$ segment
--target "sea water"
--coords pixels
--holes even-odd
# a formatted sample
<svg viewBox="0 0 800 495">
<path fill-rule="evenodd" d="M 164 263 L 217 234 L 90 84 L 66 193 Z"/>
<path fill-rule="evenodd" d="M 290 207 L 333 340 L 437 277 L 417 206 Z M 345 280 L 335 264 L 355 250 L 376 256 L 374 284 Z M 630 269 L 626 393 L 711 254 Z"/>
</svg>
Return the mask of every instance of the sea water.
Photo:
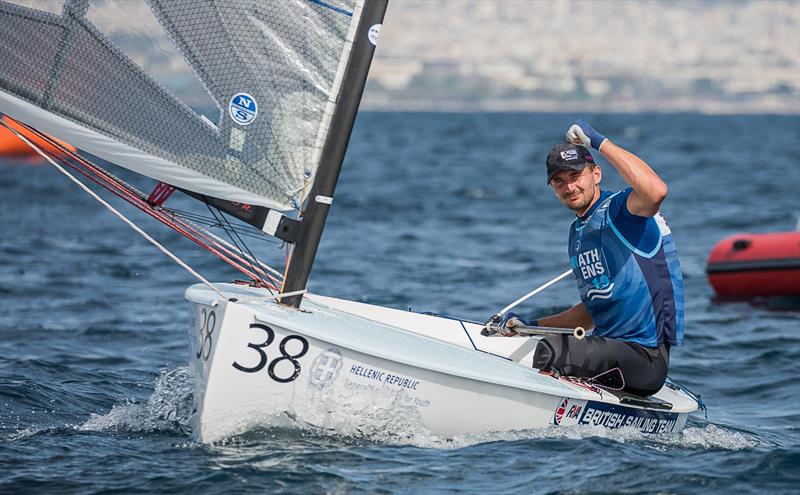
<svg viewBox="0 0 800 495">
<path fill-rule="evenodd" d="M 638 115 L 588 115 L 599 130 L 648 161 L 671 187 L 663 208 L 679 248 L 686 287 L 686 346 L 672 350 L 670 376 L 704 395 L 709 416 L 694 415 L 682 433 L 654 435 L 589 427 L 538 430 L 442 438 L 426 432 L 404 408 L 388 408 L 372 422 L 351 421 L 335 432 L 301 425 L 252 431 L 213 445 L 198 445 L 191 440 L 192 387 L 187 366 L 188 307 L 182 291 L 195 280 L 50 167 L 24 160 L 1 159 L 0 168 L 0 493 L 636 493 L 796 493 L 800 484 L 800 307 L 795 300 L 716 301 L 703 269 L 714 242 L 732 233 L 793 230 L 800 214 L 800 118 L 793 116 Z M 566 240 L 571 214 L 559 204 L 545 184 L 544 158 L 577 114 L 449 114 L 363 113 L 357 123 L 310 284 L 312 292 L 414 311 L 437 311 L 482 321 L 507 303 L 567 269 Z M 212 280 L 230 281 L 239 275 L 187 241 L 127 209 L 150 232 Z M 533 298 L 521 311 L 533 317 L 561 310 L 578 301 L 575 286 L 569 279 Z M 279 260 L 282 252 L 276 242 L 247 241 L 265 261 Z M 605 188 L 616 190 L 624 185 L 602 158 Z M 168 205 L 190 209 L 195 203 L 176 194 Z"/>
</svg>

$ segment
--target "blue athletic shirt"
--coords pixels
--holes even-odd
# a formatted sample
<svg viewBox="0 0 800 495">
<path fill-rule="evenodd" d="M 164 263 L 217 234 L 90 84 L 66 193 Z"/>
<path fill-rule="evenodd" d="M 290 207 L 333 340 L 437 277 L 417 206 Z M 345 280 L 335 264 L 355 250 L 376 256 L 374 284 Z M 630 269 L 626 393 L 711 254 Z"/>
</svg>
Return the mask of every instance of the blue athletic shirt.
<svg viewBox="0 0 800 495">
<path fill-rule="evenodd" d="M 665 341 L 672 346 L 683 345 L 684 322 L 683 283 L 677 251 L 670 229 L 660 212 L 651 218 L 638 216 L 628 212 L 627 201 L 632 189 L 628 188 L 617 193 L 602 191 L 599 199 L 585 215 L 576 219 L 571 225 L 568 250 L 572 269 L 578 285 L 581 299 L 595 324 L 593 335 L 629 341 L 653 348 Z"/>
</svg>

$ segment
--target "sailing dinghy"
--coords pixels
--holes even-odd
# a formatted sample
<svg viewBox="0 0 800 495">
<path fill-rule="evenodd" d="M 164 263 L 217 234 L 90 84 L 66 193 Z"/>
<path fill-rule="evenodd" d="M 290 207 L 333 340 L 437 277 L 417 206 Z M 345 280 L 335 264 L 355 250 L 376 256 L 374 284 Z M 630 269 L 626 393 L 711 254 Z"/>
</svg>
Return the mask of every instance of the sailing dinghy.
<svg viewBox="0 0 800 495">
<path fill-rule="evenodd" d="M 148 11 L 219 111 L 217 120 L 198 113 L 115 44 L 94 22 L 99 4 L 85 0 L 66 0 L 60 12 L 45 11 L 0 0 L 0 112 L 56 149 L 46 149 L 18 134 L 56 167 L 202 281 L 185 291 L 192 308 L 190 363 L 196 381 L 194 431 L 198 441 L 212 442 L 261 426 L 304 425 L 341 430 L 385 429 L 398 421 L 444 436 L 560 426 L 591 425 L 656 433 L 681 431 L 690 414 L 703 405 L 697 396 L 671 380 L 652 398 L 638 397 L 582 380 L 541 373 L 530 366 L 537 337 L 501 338 L 482 334 L 483 324 L 453 318 L 391 309 L 307 293 L 306 286 L 343 160 L 386 9 L 386 0 L 296 0 L 288 3 L 259 0 L 147 0 Z M 118 212 L 83 182 L 89 182 L 120 197 L 242 271 L 249 281 L 224 284 L 210 283 Z M 241 241 L 242 224 L 262 236 L 274 236 L 292 247 L 284 275 L 264 264 Z M 167 207 L 169 197 L 176 189 L 200 201 L 214 216 L 213 224 L 231 234 L 229 242 L 198 223 L 198 217 Z M 159 181 L 147 195 L 98 166 L 91 155 Z M 80 152 L 61 147 L 49 135 L 73 144 Z"/>
</svg>

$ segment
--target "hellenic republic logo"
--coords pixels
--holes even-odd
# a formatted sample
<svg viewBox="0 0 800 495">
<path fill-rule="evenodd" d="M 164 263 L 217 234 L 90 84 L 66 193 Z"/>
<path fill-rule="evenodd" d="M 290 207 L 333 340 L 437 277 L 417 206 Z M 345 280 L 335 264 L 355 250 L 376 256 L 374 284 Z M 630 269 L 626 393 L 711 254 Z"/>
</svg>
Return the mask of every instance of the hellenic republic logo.
<svg viewBox="0 0 800 495">
<path fill-rule="evenodd" d="M 337 378 L 341 370 L 343 363 L 343 357 L 338 349 L 332 348 L 320 353 L 311 364 L 309 381 L 312 386 L 319 388 L 324 388 Z"/>
</svg>

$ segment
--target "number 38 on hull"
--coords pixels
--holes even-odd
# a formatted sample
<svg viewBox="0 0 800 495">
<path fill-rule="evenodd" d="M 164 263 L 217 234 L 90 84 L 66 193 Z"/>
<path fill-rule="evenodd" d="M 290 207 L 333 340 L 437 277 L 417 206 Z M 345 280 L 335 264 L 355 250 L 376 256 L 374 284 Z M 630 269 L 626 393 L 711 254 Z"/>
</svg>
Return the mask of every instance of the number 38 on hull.
<svg viewBox="0 0 800 495">
<path fill-rule="evenodd" d="M 185 294 L 192 304 L 191 367 L 195 382 L 194 434 L 200 442 L 212 442 L 259 427 L 284 426 L 313 426 L 346 433 L 378 431 L 407 435 L 422 430 L 443 437 L 555 426 L 592 425 L 614 428 L 627 427 L 650 433 L 668 433 L 682 430 L 690 413 L 698 410 L 698 397 L 671 382 L 652 398 L 638 398 L 543 374 L 530 367 L 535 339 L 482 337 L 480 325 L 308 294 L 300 311 L 278 304 L 262 289 L 220 284 L 229 299 L 224 300 L 201 284 L 189 288 Z"/>
</svg>

